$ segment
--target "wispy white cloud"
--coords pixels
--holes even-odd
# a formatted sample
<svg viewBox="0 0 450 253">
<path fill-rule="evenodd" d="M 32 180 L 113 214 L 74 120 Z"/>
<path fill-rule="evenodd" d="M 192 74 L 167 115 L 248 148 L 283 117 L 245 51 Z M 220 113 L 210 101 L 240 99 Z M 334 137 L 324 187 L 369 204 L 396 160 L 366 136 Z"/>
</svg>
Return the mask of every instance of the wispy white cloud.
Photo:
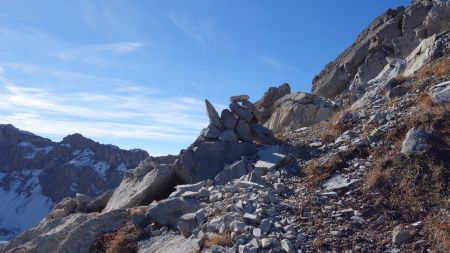
<svg viewBox="0 0 450 253">
<path fill-rule="evenodd" d="M 294 71 L 298 71 L 299 70 L 295 67 L 288 64 L 284 63 L 278 59 L 272 56 L 268 55 L 261 55 L 256 59 L 260 62 L 273 68 L 279 69 L 282 70 Z"/>
<path fill-rule="evenodd" d="M 136 84 L 128 86 L 114 80 L 106 81 L 108 87 L 94 87 L 88 92 L 63 90 L 64 77 L 50 87 L 35 87 L 19 85 L 8 78 L 8 67 L 2 66 L 0 70 L 0 113 L 1 123 L 11 123 L 23 129 L 41 134 L 58 135 L 65 135 L 75 132 L 79 132 L 90 137 L 110 137 L 131 138 L 156 141 L 166 141 L 173 142 L 194 140 L 201 128 L 206 127 L 207 121 L 204 111 L 203 101 L 190 97 L 161 97 L 157 90 Z M 74 73 L 71 77 L 78 77 L 78 81 L 85 83 L 94 82 L 103 78 L 99 77 L 88 77 Z M 40 70 L 46 72 L 46 68 Z"/>
<path fill-rule="evenodd" d="M 213 35 L 213 30 L 214 26 L 211 21 L 200 23 L 194 22 L 192 18 L 188 15 L 181 13 L 172 11 L 169 15 L 170 21 L 181 31 L 192 38 L 196 41 L 202 46 L 206 45 L 208 40 L 212 39 Z"/>
<path fill-rule="evenodd" d="M 98 51 L 104 51 L 111 52 L 117 54 L 126 54 L 135 51 L 143 46 L 143 43 L 135 42 L 116 42 L 118 43 L 113 43 L 101 44 L 89 46 L 86 48 Z"/>
<path fill-rule="evenodd" d="M 116 43 L 111 43 L 88 45 L 58 52 L 50 53 L 59 59 L 65 61 L 77 61 L 91 63 L 101 63 L 105 64 L 109 61 L 104 60 L 105 56 L 106 58 L 110 55 L 125 55 L 133 52 L 143 47 L 145 44 L 138 42 L 114 42 Z"/>
</svg>

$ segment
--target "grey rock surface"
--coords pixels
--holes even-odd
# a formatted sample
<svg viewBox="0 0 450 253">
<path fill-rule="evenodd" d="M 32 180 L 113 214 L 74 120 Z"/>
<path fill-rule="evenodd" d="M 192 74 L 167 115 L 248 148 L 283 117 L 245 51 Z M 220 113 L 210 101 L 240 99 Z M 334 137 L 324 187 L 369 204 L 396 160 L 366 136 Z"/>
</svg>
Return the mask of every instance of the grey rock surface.
<svg viewBox="0 0 450 253">
<path fill-rule="evenodd" d="M 276 101 L 273 107 L 273 113 L 264 125 L 266 127 L 276 133 L 283 131 L 292 131 L 302 127 L 309 126 L 329 118 L 335 110 L 334 106 L 332 104 L 321 98 L 312 94 L 299 92 L 299 93 L 288 94 Z"/>
<path fill-rule="evenodd" d="M 173 229 L 176 229 L 181 216 L 185 214 L 195 212 L 201 208 L 200 201 L 196 199 L 192 198 L 169 198 L 149 205 L 148 210 L 146 214 L 146 221 L 153 221 L 158 223 L 158 224 L 167 226 Z"/>
<path fill-rule="evenodd" d="M 98 233 L 110 231 L 115 229 L 126 222 L 129 213 L 125 210 L 115 210 L 115 211 L 104 213 L 92 213 L 88 214 L 80 213 L 74 214 L 61 219 L 44 220 L 31 229 L 20 235 L 6 244 L 1 252 L 28 252 L 32 253 L 49 252 L 68 252 L 66 253 L 88 252 L 91 245 Z"/>
<path fill-rule="evenodd" d="M 225 166 L 224 170 L 218 174 L 215 178 L 215 184 L 220 185 L 224 185 L 228 182 L 234 179 L 237 179 L 247 174 L 247 162 L 244 160 L 240 160 L 230 165 L 226 166 Z"/>
<path fill-rule="evenodd" d="M 442 84 L 439 85 L 442 87 L 440 87 L 433 92 L 432 92 L 431 96 L 433 103 L 440 104 L 445 104 L 450 102 L 450 82 L 446 82 Z"/>
<path fill-rule="evenodd" d="M 358 35 L 354 43 L 349 47 L 334 60 L 327 65 L 313 80 L 313 85 L 312 89 L 313 93 L 330 98 L 335 97 L 344 91 L 351 85 L 358 85 L 375 78 L 387 63 L 386 57 L 391 56 L 405 59 L 419 44 L 421 39 L 429 37 L 448 29 L 450 25 L 448 12 L 449 6 L 438 1 L 416 1 L 407 8 L 401 7 L 394 10 L 390 9 L 378 17 L 363 31 Z"/>
<path fill-rule="evenodd" d="M 205 98 L 205 103 L 208 117 L 211 124 L 212 125 L 218 130 L 222 130 L 223 129 L 223 125 L 222 124 L 218 113 L 212 104 L 206 99 Z"/>
<path fill-rule="evenodd" d="M 254 143 L 244 142 L 201 142 L 197 146 L 191 147 L 180 154 L 180 157 L 175 164 L 175 169 L 177 177 L 184 183 L 194 183 L 208 179 L 212 179 L 223 170 L 226 164 L 230 164 L 241 159 L 242 156 L 248 156 L 256 153 L 256 149 Z"/>
<path fill-rule="evenodd" d="M 251 122 L 253 118 L 253 115 L 248 109 L 243 107 L 236 102 L 234 102 L 229 105 L 231 112 L 232 112 L 241 120 L 243 120 L 247 122 Z"/>
<path fill-rule="evenodd" d="M 174 169 L 167 165 L 159 165 L 155 163 L 142 162 L 135 170 L 135 171 L 142 167 L 146 167 L 148 172 L 143 175 L 140 174 L 135 177 L 125 177 L 119 186 L 115 190 L 104 210 L 105 211 L 109 211 L 111 210 L 125 208 L 149 204 L 151 201 L 160 199 L 169 195 L 176 183 Z"/>
<path fill-rule="evenodd" d="M 256 108 L 260 111 L 261 116 L 260 121 L 261 124 L 264 124 L 271 116 L 273 109 L 274 102 L 286 95 L 291 93 L 291 89 L 289 85 L 290 84 L 285 83 L 277 87 L 270 87 L 264 94 L 262 98 L 255 103 Z"/>
<path fill-rule="evenodd" d="M 398 227 L 395 227 L 392 233 L 392 242 L 395 244 L 399 244 L 407 242 L 412 236 L 408 231 L 404 229 L 400 226 L 396 226 Z"/>
<path fill-rule="evenodd" d="M 430 140 L 432 136 L 432 134 L 431 133 L 419 128 L 413 128 L 408 131 L 408 132 L 402 144 L 401 152 L 404 154 L 419 154 L 425 151 L 428 146 Z"/>
<path fill-rule="evenodd" d="M 199 243 L 203 238 L 193 238 L 185 239 L 182 235 L 178 235 L 171 233 L 167 233 L 162 235 L 149 238 L 149 239 L 139 242 L 138 249 L 138 253 L 165 253 L 169 252 L 174 253 L 191 253 L 200 251 Z"/>
<path fill-rule="evenodd" d="M 221 113 L 221 118 L 223 125 L 226 129 L 234 129 L 236 125 L 238 120 L 229 109 L 224 109 Z"/>
<path fill-rule="evenodd" d="M 250 125 L 244 120 L 239 120 L 236 126 L 236 130 L 235 128 L 236 133 L 241 140 L 251 142 L 253 141 L 253 137 Z"/>
</svg>

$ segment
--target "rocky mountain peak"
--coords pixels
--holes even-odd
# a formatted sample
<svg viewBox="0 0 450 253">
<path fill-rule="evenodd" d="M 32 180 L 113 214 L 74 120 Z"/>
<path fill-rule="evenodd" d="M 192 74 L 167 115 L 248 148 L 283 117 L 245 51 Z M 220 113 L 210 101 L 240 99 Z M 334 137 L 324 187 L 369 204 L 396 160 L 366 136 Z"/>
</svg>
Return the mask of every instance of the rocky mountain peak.
<svg viewBox="0 0 450 253">
<path fill-rule="evenodd" d="M 100 144 L 78 133 L 73 133 L 75 134 L 66 135 L 61 142 L 61 144 L 68 144 L 74 146 L 72 147 L 88 146 L 92 146 Z"/>
<path fill-rule="evenodd" d="M 406 8 L 402 7 L 395 9 L 390 9 L 378 17 L 371 23 L 367 29 L 360 33 L 354 43 L 343 52 L 333 61 L 326 65 L 324 69 L 316 76 L 313 78 L 312 92 L 325 97 L 332 98 L 342 95 L 353 101 L 364 93 L 360 91 L 368 81 L 374 78 L 384 67 L 387 63 L 387 57 L 393 57 L 402 59 L 406 59 L 411 52 L 418 46 L 421 41 L 434 35 L 447 30 L 450 26 L 450 17 L 448 14 L 450 10 L 450 5 L 448 1 L 414 1 L 411 5 Z"/>
</svg>

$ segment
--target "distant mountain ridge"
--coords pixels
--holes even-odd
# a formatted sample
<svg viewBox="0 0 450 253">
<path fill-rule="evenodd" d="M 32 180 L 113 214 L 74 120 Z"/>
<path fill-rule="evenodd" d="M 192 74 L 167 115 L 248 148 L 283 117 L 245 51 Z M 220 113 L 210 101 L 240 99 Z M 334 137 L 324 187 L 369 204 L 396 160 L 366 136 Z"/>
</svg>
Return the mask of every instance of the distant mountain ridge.
<svg viewBox="0 0 450 253">
<path fill-rule="evenodd" d="M 28 228 L 41 219 L 50 211 L 54 204 L 66 197 L 80 193 L 90 196 L 97 196 L 117 186 L 120 182 L 125 171 L 137 166 L 139 162 L 149 156 L 147 152 L 139 149 L 123 150 L 113 145 L 104 145 L 78 134 L 67 135 L 61 142 L 56 142 L 19 129 L 11 125 L 0 125 L 0 200 L 3 206 L 0 212 L 0 239 L 9 239 L 23 230 Z"/>
</svg>

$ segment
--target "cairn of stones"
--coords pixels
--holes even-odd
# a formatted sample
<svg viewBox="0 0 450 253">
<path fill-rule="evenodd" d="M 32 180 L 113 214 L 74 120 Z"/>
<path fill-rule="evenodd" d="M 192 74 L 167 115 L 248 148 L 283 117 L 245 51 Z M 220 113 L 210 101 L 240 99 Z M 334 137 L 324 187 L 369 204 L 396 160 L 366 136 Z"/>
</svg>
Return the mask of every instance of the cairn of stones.
<svg viewBox="0 0 450 253">
<path fill-rule="evenodd" d="M 253 142 L 263 144 L 268 144 L 274 142 L 275 138 L 272 132 L 261 124 L 261 114 L 253 103 L 249 101 L 249 95 L 239 95 L 237 96 L 230 96 L 230 102 L 229 109 L 223 109 L 219 117 L 219 114 L 210 102 L 206 99 L 205 101 L 207 114 L 210 122 L 209 126 L 202 131 L 202 137 L 206 140 L 225 141 L 238 142 L 236 141 Z"/>
</svg>

